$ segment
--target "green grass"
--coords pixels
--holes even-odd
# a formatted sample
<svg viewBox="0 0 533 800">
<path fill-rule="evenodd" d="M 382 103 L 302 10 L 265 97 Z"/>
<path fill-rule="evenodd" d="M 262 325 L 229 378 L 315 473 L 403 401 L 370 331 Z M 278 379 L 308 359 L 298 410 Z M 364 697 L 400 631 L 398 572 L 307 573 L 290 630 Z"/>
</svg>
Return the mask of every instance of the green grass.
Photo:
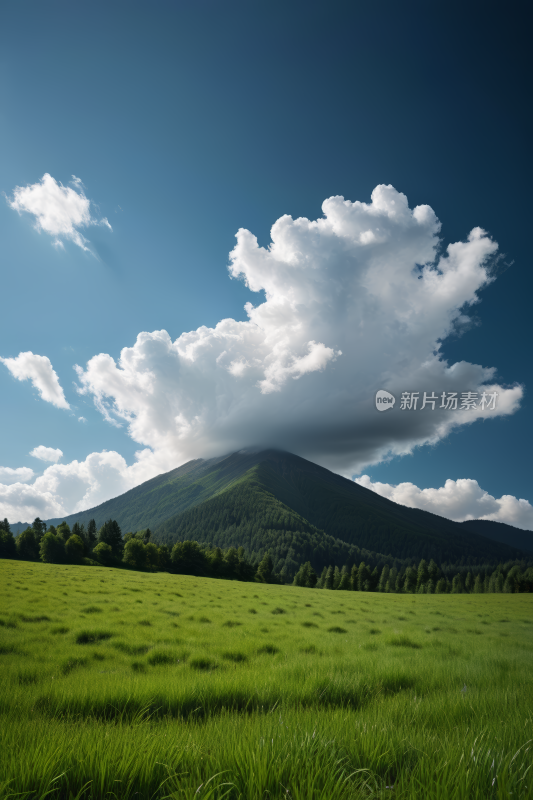
<svg viewBox="0 0 533 800">
<path fill-rule="evenodd" d="M 324 800 L 356 798 L 533 798 L 533 674 L 533 595 L 393 595 L 324 591 L 95 568 L 0 561 L 0 798 L 147 798 L 201 798 Z"/>
</svg>

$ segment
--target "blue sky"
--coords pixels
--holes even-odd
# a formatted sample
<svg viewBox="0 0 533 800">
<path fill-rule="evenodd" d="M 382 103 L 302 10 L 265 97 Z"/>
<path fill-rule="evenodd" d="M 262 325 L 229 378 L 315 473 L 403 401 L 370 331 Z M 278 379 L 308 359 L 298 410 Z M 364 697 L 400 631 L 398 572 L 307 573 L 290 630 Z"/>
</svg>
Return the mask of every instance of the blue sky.
<svg viewBox="0 0 533 800">
<path fill-rule="evenodd" d="M 523 4 L 512 3 L 490 12 L 485 4 L 382 3 L 369 6 L 339 2 L 130 2 L 4 2 L 0 30 L 0 120 L 4 157 L 0 170 L 0 207 L 2 298 L 0 357 L 10 360 L 27 351 L 50 359 L 70 410 L 44 401 L 29 380 L 20 381 L 0 363 L 1 469 L 33 469 L 33 478 L 0 497 L 0 515 L 56 516 L 92 505 L 184 460 L 234 444 L 293 442 L 292 448 L 345 474 L 365 473 L 388 496 L 457 518 L 483 515 L 532 528 L 530 508 L 491 504 L 472 482 L 497 500 L 506 495 L 532 502 L 530 456 L 532 422 L 528 390 L 531 384 L 529 190 L 528 46 Z M 303 358 L 307 341 L 323 342 L 326 351 L 308 355 L 314 364 L 284 373 L 270 394 L 260 394 L 255 377 L 245 391 L 246 434 L 220 425 L 230 400 L 205 367 L 185 376 L 178 389 L 158 379 L 155 391 L 181 397 L 189 426 L 208 395 L 211 403 L 195 436 L 164 428 L 182 412 L 150 408 L 143 425 L 161 427 L 157 441 L 130 421 L 144 415 L 144 406 L 123 406 L 113 425 L 94 404 L 105 364 L 96 362 L 84 396 L 76 391 L 76 363 L 87 373 L 87 363 L 101 352 L 117 362 L 123 347 L 133 348 L 139 332 L 167 331 L 171 340 L 224 319 L 248 323 L 244 303 L 262 304 L 267 280 L 251 292 L 248 266 L 231 280 L 227 269 L 238 229 L 247 229 L 267 248 L 272 225 L 283 215 L 319 220 L 324 200 L 335 195 L 369 204 L 375 186 L 390 185 L 407 197 L 410 209 L 429 204 L 441 222 L 439 254 L 480 225 L 498 244 L 502 258 L 490 265 L 497 280 L 475 291 L 481 302 L 470 307 L 470 329 L 444 339 L 439 358 L 497 369 L 491 381 L 503 387 L 522 386 L 521 397 L 509 413 L 455 428 L 429 446 L 418 429 L 404 440 L 411 455 L 384 457 L 388 433 L 379 430 L 373 443 L 359 447 L 367 426 L 317 430 L 317 414 L 333 419 L 337 411 L 324 392 L 347 372 L 360 369 L 360 382 L 374 401 L 367 367 L 339 355 L 341 332 L 306 318 L 307 336 L 288 358 Z M 16 187 L 36 186 L 45 174 L 91 201 L 91 218 L 110 223 L 81 228 L 88 251 L 66 238 L 57 248 L 48 232 L 35 230 L 35 216 L 12 208 Z M 115 452 L 132 468 L 141 449 L 157 455 L 126 474 L 122 461 L 68 469 L 94 453 Z M 64 470 L 28 454 L 39 446 L 61 450 Z M 422 491 L 443 488 L 447 479 L 471 481 L 435 495 L 390 488 L 409 482 Z M 298 414 L 303 421 L 297 437 L 289 438 Z M 253 361 L 248 348 L 238 364 Z M 170 382 L 173 366 L 160 367 Z M 113 395 L 104 400 L 113 413 Z M 74 174 L 84 184 L 69 184 Z"/>
</svg>

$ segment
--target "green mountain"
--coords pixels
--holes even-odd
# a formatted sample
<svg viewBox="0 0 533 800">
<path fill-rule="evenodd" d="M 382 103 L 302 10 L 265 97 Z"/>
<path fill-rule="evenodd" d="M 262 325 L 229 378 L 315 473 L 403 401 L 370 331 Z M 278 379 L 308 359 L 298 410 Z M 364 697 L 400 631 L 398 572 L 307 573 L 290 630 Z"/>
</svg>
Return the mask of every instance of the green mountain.
<svg viewBox="0 0 533 800">
<path fill-rule="evenodd" d="M 489 536 L 468 527 L 471 523 L 458 524 L 424 511 L 403 507 L 322 467 L 292 454 L 272 450 L 244 451 L 209 460 L 198 459 L 157 477 L 93 509 L 67 517 L 67 522 L 87 522 L 93 517 L 98 527 L 109 518 L 116 519 L 124 532 L 151 527 L 156 542 L 172 545 L 176 541 L 191 539 L 221 547 L 242 546 L 257 557 L 270 548 L 278 572 L 284 565 L 289 575 L 303 561 L 310 560 L 316 570 L 329 563 L 342 564 L 364 560 L 373 564 L 391 560 L 407 561 L 434 558 L 437 563 L 472 564 L 494 564 L 520 557 L 526 548 L 528 534 L 511 542 L 511 526 L 501 526 L 502 540 L 497 541 L 499 522 Z M 519 539 L 523 543 L 519 551 L 514 545 Z M 54 525 L 62 520 L 48 520 Z"/>
</svg>

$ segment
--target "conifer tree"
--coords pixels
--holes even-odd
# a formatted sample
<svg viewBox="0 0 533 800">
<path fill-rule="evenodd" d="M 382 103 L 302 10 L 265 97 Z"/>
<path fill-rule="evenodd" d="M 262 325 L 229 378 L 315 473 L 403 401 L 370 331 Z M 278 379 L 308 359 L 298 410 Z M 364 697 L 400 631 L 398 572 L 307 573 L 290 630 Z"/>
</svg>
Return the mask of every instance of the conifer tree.
<svg viewBox="0 0 533 800">
<path fill-rule="evenodd" d="M 358 591 L 365 591 L 365 583 L 368 578 L 368 573 L 367 568 L 364 562 L 361 562 L 357 571 L 357 587 Z"/>
<path fill-rule="evenodd" d="M 42 538 L 46 532 L 46 523 L 42 521 L 38 516 L 32 524 L 32 526 L 37 544 L 39 545 Z"/>
<path fill-rule="evenodd" d="M 428 579 L 430 579 L 434 582 L 435 586 L 439 577 L 439 569 L 435 561 L 432 558 L 429 563 L 428 570 Z"/>
<path fill-rule="evenodd" d="M 416 589 L 419 590 L 421 586 L 426 584 L 429 578 L 429 572 L 427 562 L 423 558 L 419 564 L 417 574 Z"/>
<path fill-rule="evenodd" d="M 350 574 L 346 565 L 344 565 L 341 571 L 341 577 L 340 582 L 338 588 L 340 590 L 350 590 Z"/>
<path fill-rule="evenodd" d="M 327 589 L 332 590 L 334 587 L 334 570 L 333 566 L 330 566 L 327 571 L 325 579 L 325 584 L 324 588 Z"/>
<path fill-rule="evenodd" d="M 358 567 L 354 564 L 352 567 L 350 577 L 350 586 L 353 591 L 357 591 L 358 589 Z"/>
<path fill-rule="evenodd" d="M 378 584 L 378 592 L 385 592 L 387 584 L 389 579 L 390 569 L 388 565 L 385 565 L 382 570 L 381 573 Z"/>
<path fill-rule="evenodd" d="M 341 574 L 339 569 L 338 566 L 335 566 L 334 571 L 333 582 L 333 584 L 332 588 L 336 590 L 337 589 L 338 589 L 340 584 L 341 578 Z"/>
<path fill-rule="evenodd" d="M 390 571 L 388 580 L 389 586 L 389 592 L 396 592 L 396 583 L 398 576 L 398 571 L 394 565 Z"/>
<path fill-rule="evenodd" d="M 417 573 L 414 567 L 407 567 L 405 574 L 403 590 L 407 593 L 413 593 L 416 591 L 417 579 Z"/>
<path fill-rule="evenodd" d="M 484 589 L 483 584 L 483 582 L 480 575 L 478 574 L 475 579 L 474 583 L 473 592 L 476 593 L 482 593 Z"/>
<path fill-rule="evenodd" d="M 465 584 L 465 589 L 467 593 L 471 593 L 473 590 L 474 584 L 474 580 L 471 572 L 469 571 L 466 577 Z"/>
<path fill-rule="evenodd" d="M 98 543 L 106 543 L 111 547 L 114 558 L 121 558 L 123 550 L 122 534 L 119 525 L 115 520 L 109 519 L 100 529 L 98 533 Z"/>
<path fill-rule="evenodd" d="M 325 588 L 325 582 L 328 568 L 324 567 L 317 583 L 317 588 L 321 589 Z"/>
<path fill-rule="evenodd" d="M 92 550 L 96 544 L 97 538 L 97 531 L 95 519 L 91 519 L 88 524 L 87 531 L 87 540 L 89 549 Z"/>
</svg>

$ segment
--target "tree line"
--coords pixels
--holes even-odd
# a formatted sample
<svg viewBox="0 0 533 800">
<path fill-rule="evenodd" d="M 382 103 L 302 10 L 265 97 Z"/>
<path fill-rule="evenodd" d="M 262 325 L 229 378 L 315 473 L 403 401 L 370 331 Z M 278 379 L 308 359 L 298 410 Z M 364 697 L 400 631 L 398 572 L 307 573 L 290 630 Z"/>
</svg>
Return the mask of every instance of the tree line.
<svg viewBox="0 0 533 800">
<path fill-rule="evenodd" d="M 418 567 L 410 566 L 399 570 L 386 564 L 380 571 L 376 565 L 373 570 L 363 562 L 350 568 L 346 565 L 341 568 L 337 566 L 324 567 L 319 577 L 309 562 L 301 566 L 294 578 L 293 585 L 320 589 L 394 593 L 440 594 L 451 593 L 504 593 L 533 592 L 533 566 L 527 562 L 499 564 L 495 569 L 480 570 L 475 574 L 469 570 L 458 571 L 451 577 L 431 559 L 429 565 L 425 559 L 421 559 Z"/>
<path fill-rule="evenodd" d="M 16 558 L 24 560 L 40 560 L 47 563 L 96 563 L 106 566 L 125 566 L 139 570 L 162 571 L 200 576 L 283 584 L 289 582 L 285 574 L 276 571 L 275 557 L 269 550 L 249 555 L 243 546 L 221 547 L 190 540 L 176 542 L 170 550 L 166 544 L 158 545 L 151 541 L 151 529 L 123 534 L 117 522 L 110 519 L 97 531 L 94 519 L 86 525 L 75 522 L 71 529 L 66 522 L 49 527 L 38 517 L 29 527 L 14 538 L 7 518 L 0 522 L 0 558 Z M 512 561 L 496 566 L 469 568 L 444 564 L 440 566 L 433 560 L 421 559 L 418 565 L 369 565 L 365 563 L 325 566 L 319 576 L 309 560 L 298 567 L 291 585 L 320 589 L 394 593 L 454 593 L 533 592 L 533 563 Z"/>
<path fill-rule="evenodd" d="M 267 554 L 260 559 L 252 561 L 246 555 L 243 547 L 230 547 L 225 550 L 191 541 L 177 542 L 170 551 L 166 544 L 158 545 L 152 542 L 150 529 L 126 533 L 123 537 L 118 522 L 110 519 L 97 531 L 94 519 L 89 521 L 87 528 L 76 522 L 71 529 L 66 522 L 48 528 L 40 518 L 36 518 L 30 527 L 14 537 L 7 519 L 0 521 L 0 558 L 11 558 L 49 563 L 93 564 L 97 563 L 104 566 L 127 566 L 138 570 L 169 571 L 174 573 L 271 583 L 282 583 L 282 578 L 274 572 L 271 557 Z"/>
</svg>

